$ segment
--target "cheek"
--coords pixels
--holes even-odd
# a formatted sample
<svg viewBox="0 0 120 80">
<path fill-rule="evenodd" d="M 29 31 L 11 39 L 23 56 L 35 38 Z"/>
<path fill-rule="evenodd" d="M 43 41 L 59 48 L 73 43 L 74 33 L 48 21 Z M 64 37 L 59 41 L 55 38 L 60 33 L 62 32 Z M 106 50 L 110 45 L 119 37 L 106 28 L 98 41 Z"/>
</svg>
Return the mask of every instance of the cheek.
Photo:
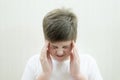
<svg viewBox="0 0 120 80">
<path fill-rule="evenodd" d="M 65 51 L 70 52 L 71 50 L 72 49 L 69 48 L 65 49 Z"/>
<path fill-rule="evenodd" d="M 53 55 L 54 55 L 56 51 L 52 49 L 50 49 L 50 54 Z"/>
<path fill-rule="evenodd" d="M 70 49 L 66 49 L 65 52 L 65 53 L 69 55 L 71 51 Z"/>
</svg>

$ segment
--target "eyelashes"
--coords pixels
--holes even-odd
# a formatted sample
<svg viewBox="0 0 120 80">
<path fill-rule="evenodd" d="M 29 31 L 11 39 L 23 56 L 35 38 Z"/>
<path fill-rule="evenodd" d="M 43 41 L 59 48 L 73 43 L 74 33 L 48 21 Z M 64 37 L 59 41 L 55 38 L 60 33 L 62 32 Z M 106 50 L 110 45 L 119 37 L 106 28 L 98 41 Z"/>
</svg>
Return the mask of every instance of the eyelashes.
<svg viewBox="0 0 120 80">
<path fill-rule="evenodd" d="M 65 49 L 69 49 L 71 47 L 67 46 L 64 46 L 61 48 Z M 54 49 L 58 49 L 58 47 L 57 46 L 53 46 L 50 48 Z"/>
</svg>

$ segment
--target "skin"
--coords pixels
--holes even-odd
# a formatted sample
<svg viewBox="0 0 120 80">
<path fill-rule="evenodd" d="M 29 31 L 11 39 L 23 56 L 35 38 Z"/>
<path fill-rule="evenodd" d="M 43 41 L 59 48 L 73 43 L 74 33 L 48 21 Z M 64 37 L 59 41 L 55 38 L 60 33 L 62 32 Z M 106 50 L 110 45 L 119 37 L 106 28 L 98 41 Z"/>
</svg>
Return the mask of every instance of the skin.
<svg viewBox="0 0 120 80">
<path fill-rule="evenodd" d="M 68 59 L 69 59 L 69 58 L 71 51 L 72 47 L 71 46 L 71 41 L 68 41 L 64 42 L 60 42 L 50 43 L 50 45 L 49 50 L 52 57 L 56 60 L 60 62 L 62 62 Z"/>
<path fill-rule="evenodd" d="M 80 59 L 78 55 L 76 47 L 74 41 L 57 42 L 54 43 L 48 42 L 46 39 L 45 44 L 41 52 L 41 56 L 40 59 L 43 71 L 43 74 L 40 75 L 37 80 L 49 80 L 49 78 L 53 68 L 52 63 L 52 61 L 50 55 L 56 60 L 60 62 L 64 61 L 68 59 L 70 59 L 70 73 L 74 80 L 88 80 L 81 74 L 80 73 Z"/>
</svg>

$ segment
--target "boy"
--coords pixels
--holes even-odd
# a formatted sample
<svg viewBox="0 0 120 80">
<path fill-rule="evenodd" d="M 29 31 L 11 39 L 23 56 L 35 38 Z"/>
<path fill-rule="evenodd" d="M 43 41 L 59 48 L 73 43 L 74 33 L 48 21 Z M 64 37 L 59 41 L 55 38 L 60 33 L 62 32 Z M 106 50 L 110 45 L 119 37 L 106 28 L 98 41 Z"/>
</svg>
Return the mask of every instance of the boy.
<svg viewBox="0 0 120 80">
<path fill-rule="evenodd" d="M 45 40 L 45 44 L 42 50 L 41 51 L 40 55 L 36 55 L 31 58 L 26 66 L 22 79 L 23 80 L 102 80 L 102 78 L 99 72 L 99 70 L 95 61 L 93 58 L 87 55 L 80 55 L 77 50 L 75 45 L 77 36 L 77 19 L 74 13 L 66 9 L 56 9 L 52 11 L 51 11 L 44 17 L 43 22 L 43 28 Z"/>
</svg>

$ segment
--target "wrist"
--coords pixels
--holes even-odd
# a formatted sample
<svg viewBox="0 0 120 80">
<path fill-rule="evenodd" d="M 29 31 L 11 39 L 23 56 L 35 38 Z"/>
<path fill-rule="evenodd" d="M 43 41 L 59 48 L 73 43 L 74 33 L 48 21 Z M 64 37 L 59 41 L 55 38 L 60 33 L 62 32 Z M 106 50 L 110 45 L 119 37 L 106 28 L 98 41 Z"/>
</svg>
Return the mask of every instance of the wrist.
<svg viewBox="0 0 120 80">
<path fill-rule="evenodd" d="M 79 74 L 77 75 L 72 76 L 73 78 L 73 80 L 81 80 L 81 76 Z"/>
<path fill-rule="evenodd" d="M 50 79 L 50 75 L 52 74 L 44 73 L 46 74 L 43 74 L 45 80 L 49 80 Z"/>
<path fill-rule="evenodd" d="M 50 79 L 50 75 L 48 74 L 42 73 L 44 74 L 39 75 L 37 78 L 37 80 L 49 80 Z"/>
<path fill-rule="evenodd" d="M 74 75 L 73 78 L 73 80 L 88 80 L 87 77 L 83 76 L 85 75 L 79 74 L 78 75 Z"/>
</svg>

